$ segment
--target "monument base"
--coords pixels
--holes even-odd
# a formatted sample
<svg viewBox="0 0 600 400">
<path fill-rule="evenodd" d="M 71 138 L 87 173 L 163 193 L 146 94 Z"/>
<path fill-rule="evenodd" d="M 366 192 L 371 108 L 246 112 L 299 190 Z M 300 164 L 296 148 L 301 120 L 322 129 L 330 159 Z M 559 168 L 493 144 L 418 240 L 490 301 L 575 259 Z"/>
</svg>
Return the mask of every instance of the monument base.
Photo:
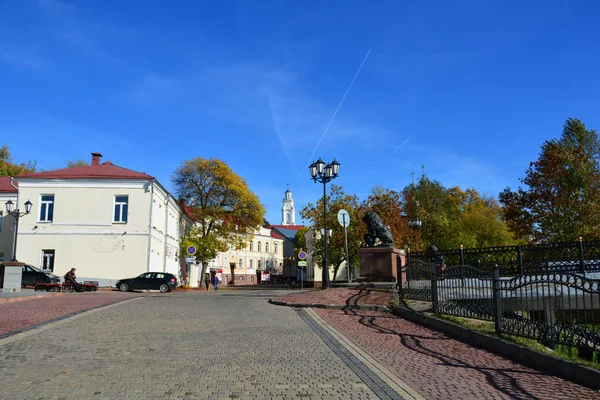
<svg viewBox="0 0 600 400">
<path fill-rule="evenodd" d="M 401 273 L 401 268 L 405 260 L 404 252 L 402 250 L 390 247 L 374 247 L 370 248 L 363 248 L 359 249 L 360 259 L 360 275 L 357 279 L 358 282 L 398 282 L 398 274 L 402 275 L 401 279 L 402 283 L 406 281 L 405 275 Z"/>
</svg>

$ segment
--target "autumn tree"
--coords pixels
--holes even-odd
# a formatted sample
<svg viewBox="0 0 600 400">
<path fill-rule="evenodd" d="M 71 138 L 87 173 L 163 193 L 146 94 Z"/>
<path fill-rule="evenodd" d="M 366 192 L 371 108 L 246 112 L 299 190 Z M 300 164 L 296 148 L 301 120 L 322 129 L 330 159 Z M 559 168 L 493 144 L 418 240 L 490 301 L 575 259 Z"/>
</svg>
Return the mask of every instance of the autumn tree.
<svg viewBox="0 0 600 400">
<path fill-rule="evenodd" d="M 477 190 L 471 188 L 462 191 L 458 186 L 447 188 L 437 181 L 431 181 L 424 173 L 418 183 L 407 186 L 403 191 L 404 208 L 409 219 L 422 221 L 419 228 L 410 228 L 418 243 L 417 250 L 425 250 L 430 244 L 434 244 L 439 248 L 459 248 L 462 244 L 465 248 L 510 245 L 515 243 L 506 223 L 502 219 L 502 208 L 494 198 L 480 195 Z"/>
<path fill-rule="evenodd" d="M 327 220 L 325 225 L 332 231 L 327 243 L 327 252 L 328 266 L 333 272 L 334 279 L 340 267 L 346 259 L 345 248 L 344 228 L 338 222 L 337 215 L 340 209 L 344 209 L 349 213 L 350 219 L 350 225 L 346 228 L 348 239 L 348 249 L 350 265 L 359 265 L 360 257 L 358 251 L 360 247 L 361 228 L 360 223 L 361 218 L 359 201 L 356 195 L 350 195 L 345 193 L 342 187 L 332 184 L 330 188 L 330 193 L 327 197 Z M 307 221 L 314 232 L 320 232 L 324 225 L 323 220 L 323 197 L 316 204 L 310 203 L 300 210 L 300 214 L 303 220 Z M 323 265 L 323 238 L 320 234 L 315 236 L 313 243 L 313 251 L 312 256 L 314 261 L 320 265 Z"/>
<path fill-rule="evenodd" d="M 579 119 L 569 118 L 564 125 L 561 138 L 543 142 L 539 159 L 529 164 L 525 177 L 519 180 L 525 186 L 513 191 L 508 187 L 499 195 L 500 201 L 504 206 L 503 216 L 513 233 L 519 237 L 530 237 L 537 242 L 573 241 L 580 236 L 586 239 L 595 239 L 599 238 L 600 215 L 598 211 L 600 204 L 600 142 L 596 130 L 588 130 Z"/>
<path fill-rule="evenodd" d="M 36 172 L 36 163 L 31 161 L 26 164 L 25 163 L 17 164 L 13 162 L 8 146 L 4 145 L 5 146 L 0 147 L 0 176 L 16 176 Z"/>
<path fill-rule="evenodd" d="M 196 158 L 184 162 L 177 168 L 171 178 L 178 197 L 183 199 L 189 205 L 188 209 L 195 224 L 181 242 L 183 250 L 192 244 L 197 249 L 196 260 L 202 263 L 202 269 L 201 278 L 205 274 L 207 262 L 215 258 L 219 252 L 224 252 L 231 248 L 240 250 L 252 236 L 254 232 L 263 222 L 265 210 L 259 199 L 249 188 L 245 180 L 233 172 L 230 167 L 221 160 L 213 159 Z"/>
</svg>

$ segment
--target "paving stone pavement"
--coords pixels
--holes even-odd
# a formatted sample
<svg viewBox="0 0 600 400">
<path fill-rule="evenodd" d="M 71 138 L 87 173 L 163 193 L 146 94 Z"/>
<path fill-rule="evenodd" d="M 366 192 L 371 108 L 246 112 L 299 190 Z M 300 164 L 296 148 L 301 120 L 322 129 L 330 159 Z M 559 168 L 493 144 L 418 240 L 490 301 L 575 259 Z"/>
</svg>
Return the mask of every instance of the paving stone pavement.
<svg viewBox="0 0 600 400">
<path fill-rule="evenodd" d="M 154 399 L 377 399 L 377 395 L 311 328 L 293 308 L 273 306 L 267 303 L 266 293 L 234 294 L 223 292 L 197 292 L 149 295 L 104 308 L 100 308 L 35 329 L 0 339 L 0 397 L 8 399 Z M 27 302 L 14 302 L 13 307 Z"/>
<path fill-rule="evenodd" d="M 600 393 L 557 377 L 543 373 L 516 363 L 484 350 L 470 346 L 440 333 L 403 319 L 380 312 L 355 310 L 351 311 L 324 309 L 313 309 L 316 313 L 350 340 L 355 343 L 427 399 L 600 399 Z"/>
</svg>

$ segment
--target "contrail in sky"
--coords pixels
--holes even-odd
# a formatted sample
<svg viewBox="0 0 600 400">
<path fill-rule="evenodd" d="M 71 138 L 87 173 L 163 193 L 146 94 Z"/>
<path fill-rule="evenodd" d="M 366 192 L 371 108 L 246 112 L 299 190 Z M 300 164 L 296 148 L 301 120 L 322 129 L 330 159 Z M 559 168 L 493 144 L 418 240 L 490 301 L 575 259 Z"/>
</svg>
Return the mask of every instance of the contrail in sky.
<svg viewBox="0 0 600 400">
<path fill-rule="evenodd" d="M 319 140 L 308 161 L 307 166 L 311 163 L 313 158 L 315 154 L 337 114 L 343 103 L 347 95 L 351 89 L 362 68 L 370 54 L 372 49 L 369 49 L 361 63 L 352 80 L 346 90 L 344 94 L 330 120 Z M 304 171 L 303 169 L 297 179 L 299 179 Z"/>
</svg>

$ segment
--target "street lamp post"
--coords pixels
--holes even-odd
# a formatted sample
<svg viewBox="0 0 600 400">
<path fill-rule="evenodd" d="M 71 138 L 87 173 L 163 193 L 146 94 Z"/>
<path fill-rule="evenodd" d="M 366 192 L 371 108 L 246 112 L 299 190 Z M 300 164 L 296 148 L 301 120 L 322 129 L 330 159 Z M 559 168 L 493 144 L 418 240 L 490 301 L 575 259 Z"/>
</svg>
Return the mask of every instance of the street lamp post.
<svg viewBox="0 0 600 400">
<path fill-rule="evenodd" d="M 416 250 L 418 251 L 418 247 L 416 241 L 417 235 L 417 231 L 421 228 L 422 222 L 418 219 L 414 219 L 416 220 L 409 220 L 408 224 L 410 228 L 412 228 L 414 231 L 414 237 L 413 244 Z"/>
<path fill-rule="evenodd" d="M 14 220 L 14 225 L 12 257 L 11 261 L 16 262 L 17 237 L 19 220 L 20 217 L 30 213 L 32 204 L 29 200 L 25 203 L 25 212 L 21 212 L 18 208 L 14 210 L 13 209 L 15 205 L 11 200 L 8 200 L 5 205 L 6 205 L 7 214 L 13 217 L 15 221 Z"/>
<path fill-rule="evenodd" d="M 322 282 L 322 287 L 325 289 L 330 287 L 329 280 L 329 276 L 327 256 L 327 239 L 326 218 L 326 205 L 327 201 L 326 194 L 326 184 L 338 176 L 340 164 L 334 159 L 334 161 L 326 165 L 320 157 L 319 160 L 312 163 L 309 167 L 310 173 L 312 178 L 315 183 L 318 182 L 323 183 L 323 259 Z"/>
</svg>

